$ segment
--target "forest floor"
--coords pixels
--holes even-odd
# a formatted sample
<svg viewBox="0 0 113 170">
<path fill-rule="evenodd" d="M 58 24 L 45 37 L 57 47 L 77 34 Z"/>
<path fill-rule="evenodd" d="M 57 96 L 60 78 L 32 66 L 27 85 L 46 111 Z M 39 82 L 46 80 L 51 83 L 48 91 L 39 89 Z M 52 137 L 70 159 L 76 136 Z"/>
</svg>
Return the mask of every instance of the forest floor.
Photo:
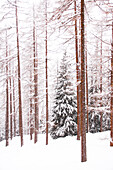
<svg viewBox="0 0 113 170">
<path fill-rule="evenodd" d="M 49 143 L 47 147 L 45 144 L 45 135 L 39 135 L 38 140 L 39 142 L 36 144 L 29 140 L 29 136 L 24 136 L 24 146 L 20 148 L 20 138 L 18 137 L 12 139 L 14 140 L 12 140 L 7 148 L 5 146 L 5 141 L 0 142 L 0 170 L 113 170 L 113 147 L 110 147 L 110 131 L 106 131 L 108 132 L 104 132 L 95 134 L 88 133 L 86 137 L 87 139 L 87 162 L 83 163 L 81 163 L 81 148 L 80 141 L 76 141 L 76 136 L 72 137 L 58 138 L 60 139 L 53 140 L 49 135 Z"/>
</svg>

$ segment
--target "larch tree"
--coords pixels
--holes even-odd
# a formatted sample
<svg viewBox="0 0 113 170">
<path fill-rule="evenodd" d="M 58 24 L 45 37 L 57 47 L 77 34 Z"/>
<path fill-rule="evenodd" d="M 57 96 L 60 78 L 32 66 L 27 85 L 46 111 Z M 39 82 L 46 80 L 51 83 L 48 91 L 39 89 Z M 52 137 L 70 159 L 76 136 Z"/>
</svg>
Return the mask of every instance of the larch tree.
<svg viewBox="0 0 113 170">
<path fill-rule="evenodd" d="M 103 56 L 102 51 L 102 25 L 101 28 L 101 43 L 100 56 L 100 92 L 102 95 L 102 54 Z M 103 131 L 103 127 L 102 126 L 103 122 L 102 117 L 103 119 L 103 114 L 101 110 L 100 113 L 100 131 L 102 132 Z M 102 97 L 99 99 L 101 100 L 100 103 L 100 107 L 102 107 Z"/>
<path fill-rule="evenodd" d="M 36 35 L 35 20 L 35 7 L 33 3 L 33 51 L 34 65 L 34 109 L 35 119 L 34 134 L 34 143 L 38 142 L 37 141 L 37 137 L 39 126 L 38 128 L 39 124 L 38 122 L 39 122 L 38 118 L 39 120 L 39 115 L 38 100 L 38 61 L 36 49 Z"/>
<path fill-rule="evenodd" d="M 6 119 L 5 124 L 6 128 L 5 126 L 5 131 L 6 145 L 7 147 L 9 144 L 9 88 L 8 73 L 8 69 L 9 71 L 8 66 L 8 49 L 7 34 L 7 29 L 6 32 Z"/>
<path fill-rule="evenodd" d="M 14 138 L 16 135 L 16 111 L 15 102 L 16 104 L 15 99 L 15 67 L 13 63 L 13 81 L 12 79 L 13 83 L 13 102 L 12 100 L 13 104 L 13 109 L 14 123 Z"/>
<path fill-rule="evenodd" d="M 87 161 L 86 146 L 86 131 L 85 116 L 85 53 L 84 55 L 85 51 L 85 46 L 84 42 L 85 44 L 84 35 L 85 37 L 84 32 L 84 22 L 85 24 L 84 19 L 84 0 L 81 0 L 81 162 L 85 162 Z"/>
<path fill-rule="evenodd" d="M 85 29 L 86 27 L 85 32 L 85 36 L 86 34 L 85 39 L 85 77 L 86 81 L 85 81 L 86 95 L 85 93 L 86 97 L 86 108 L 87 120 L 87 124 L 86 128 L 87 134 L 89 130 L 89 113 L 88 109 L 89 99 L 88 84 L 88 54 L 87 41 L 87 22 L 86 22 L 85 23 Z M 86 18 L 85 16 L 85 22 L 86 20 Z"/>
<path fill-rule="evenodd" d="M 32 65 L 30 65 L 30 123 L 29 121 L 30 125 L 30 140 L 32 140 L 32 136 L 34 128 L 33 127 L 33 102 L 32 104 L 33 100 L 32 95 L 33 91 L 32 86 Z M 31 59 L 31 64 L 32 62 L 32 57 Z"/>
<path fill-rule="evenodd" d="M 111 51 L 111 108 L 110 106 L 111 112 L 111 137 L 110 146 L 113 146 L 113 20 L 112 22 L 112 38 Z M 112 20 L 113 18 L 113 13 L 112 15 Z"/>
<path fill-rule="evenodd" d="M 10 137 L 12 141 L 13 133 L 13 128 L 12 130 L 13 126 L 13 118 L 12 105 L 12 74 L 11 76 L 12 72 L 11 66 L 11 62 L 10 60 L 9 67 L 9 73 L 10 79 L 9 77 L 10 91 Z M 10 49 L 9 48 L 9 50 L 10 50 Z"/>
<path fill-rule="evenodd" d="M 17 54 L 18 68 L 18 86 L 19 100 L 19 134 L 21 138 L 21 146 L 23 146 L 23 131 L 22 116 L 22 102 L 21 87 L 21 75 L 20 70 L 21 72 L 20 65 L 20 53 L 19 38 L 19 33 L 18 18 L 18 9 L 17 0 L 15 2 L 15 9 L 16 23 L 16 29 L 17 43 Z"/>
<path fill-rule="evenodd" d="M 77 22 L 77 7 L 76 0 L 74 2 L 75 17 L 75 44 L 76 58 L 76 72 L 77 86 L 77 140 L 80 140 L 80 73 L 79 62 L 79 58 L 78 43 L 78 37 Z"/>
<path fill-rule="evenodd" d="M 86 104 L 87 118 L 87 133 L 89 130 L 89 117 L 88 104 L 89 99 L 88 96 L 88 67 L 87 54 L 87 44 L 86 42 L 86 47 L 85 60 L 85 65 L 86 67 L 85 68 L 86 72 L 85 70 L 86 76 L 85 74 L 86 80 Z"/>
<path fill-rule="evenodd" d="M 46 30 L 45 35 L 45 52 L 46 62 L 45 60 L 46 64 L 46 145 L 48 145 L 48 36 L 47 23 L 48 25 L 47 16 L 47 0 L 45 2 L 45 28 L 46 28 L 45 32 Z"/>
</svg>

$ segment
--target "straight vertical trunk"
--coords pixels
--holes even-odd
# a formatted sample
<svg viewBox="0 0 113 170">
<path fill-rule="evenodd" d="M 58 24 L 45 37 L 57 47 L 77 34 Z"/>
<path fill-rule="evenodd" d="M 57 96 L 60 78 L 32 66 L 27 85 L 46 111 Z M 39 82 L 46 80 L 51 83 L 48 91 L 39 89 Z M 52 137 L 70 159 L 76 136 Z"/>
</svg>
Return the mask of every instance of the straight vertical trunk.
<svg viewBox="0 0 113 170">
<path fill-rule="evenodd" d="M 85 74 L 86 78 L 86 105 L 87 119 L 87 130 L 86 128 L 88 134 L 89 128 L 89 119 L 88 106 L 88 69 L 87 56 L 87 31 L 86 33 L 86 42 L 85 40 L 86 43 L 85 48 L 86 46 L 85 53 L 85 66 L 86 72 L 85 70 L 86 76 Z M 86 26 L 87 28 L 87 25 Z"/>
<path fill-rule="evenodd" d="M 8 51 L 7 38 L 7 30 L 6 32 L 6 58 L 7 62 L 6 63 L 6 118 L 5 127 L 5 131 L 6 145 L 7 147 L 9 144 L 9 104 L 8 93 L 9 95 L 8 86 L 8 60 L 7 59 L 8 55 Z"/>
<path fill-rule="evenodd" d="M 48 52 L 47 49 L 47 0 L 46 0 L 45 5 L 45 12 L 46 26 L 46 35 L 45 39 L 46 37 L 45 42 L 45 48 L 46 62 L 46 145 L 48 145 L 48 65 L 47 56 Z"/>
<path fill-rule="evenodd" d="M 84 44 L 85 40 L 84 42 L 84 0 L 81 0 L 81 162 L 83 162 L 87 161 L 86 150 L 86 132 L 85 117 L 85 59 L 84 50 L 85 52 Z"/>
<path fill-rule="evenodd" d="M 34 63 L 34 104 L 35 110 L 34 108 L 35 112 L 35 124 L 34 139 L 34 143 L 38 142 L 37 141 L 38 127 L 38 59 L 35 57 L 37 57 L 36 54 L 36 42 L 35 27 L 35 13 L 34 4 L 33 7 L 33 49 Z"/>
<path fill-rule="evenodd" d="M 112 146 L 113 148 L 113 21 L 112 22 L 112 38 L 111 51 L 111 137 L 110 146 Z M 113 15 L 112 18 L 113 19 Z"/>
<path fill-rule="evenodd" d="M 20 59 L 19 44 L 19 38 L 18 23 L 18 15 L 17 4 L 17 0 L 15 1 L 16 15 L 16 28 L 17 42 L 17 53 L 18 67 L 18 84 L 19 98 L 19 134 L 21 138 L 21 146 L 23 146 L 23 132 L 22 117 L 22 106 L 21 91 L 21 81 L 20 66 Z"/>
<path fill-rule="evenodd" d="M 102 28 L 101 30 L 101 50 L 100 63 L 100 93 L 102 93 Z M 103 131 L 102 126 L 102 122 L 103 124 L 102 120 L 103 114 L 101 110 L 100 115 L 100 131 L 102 132 Z M 102 98 L 101 96 L 100 103 L 100 107 L 102 107 Z"/>
<path fill-rule="evenodd" d="M 14 118 L 14 138 L 16 135 L 16 118 L 15 105 L 15 85 L 14 76 L 13 79 L 13 106 Z"/>
<path fill-rule="evenodd" d="M 91 84 L 90 91 L 91 89 L 90 93 L 93 94 L 94 93 L 94 89 L 93 86 L 94 82 L 93 71 L 91 67 L 90 76 L 91 74 L 91 78 L 90 82 Z M 90 97 L 90 104 L 91 106 L 93 102 L 93 98 L 91 97 Z M 92 66 L 92 61 L 91 64 Z"/>
<path fill-rule="evenodd" d="M 32 140 L 33 128 L 33 123 L 32 125 L 33 121 L 32 108 L 33 107 L 32 104 L 32 65 L 30 68 L 30 84 L 31 82 L 30 87 L 30 140 Z"/>
<path fill-rule="evenodd" d="M 32 140 L 33 129 L 32 120 L 32 99 L 30 99 L 30 140 Z"/>
<path fill-rule="evenodd" d="M 80 118 L 79 116 L 80 120 L 80 137 L 81 135 L 81 82 L 80 82 L 79 87 L 79 108 Z M 79 63 L 80 67 L 79 65 L 79 71 L 80 81 L 81 81 L 81 39 L 79 39 Z M 81 36 L 81 19 L 79 19 L 79 36 Z"/>
<path fill-rule="evenodd" d="M 11 71 L 11 64 L 9 65 L 10 71 L 10 137 L 12 141 L 12 135 L 13 137 L 12 130 L 12 84 Z"/>
<path fill-rule="evenodd" d="M 87 114 L 87 133 L 89 130 L 89 119 L 88 106 L 88 77 L 87 64 L 87 48 L 86 51 L 86 62 L 85 60 L 86 64 L 86 102 L 87 110 L 86 108 Z"/>
<path fill-rule="evenodd" d="M 80 108 L 79 110 L 80 106 L 79 93 L 80 89 L 80 85 L 78 83 L 80 80 L 80 72 L 79 67 L 78 52 L 78 39 L 77 24 L 77 13 L 76 9 L 77 11 L 76 6 L 76 0 L 74 2 L 75 19 L 75 44 L 76 58 L 76 72 L 77 86 L 77 140 L 80 140 Z"/>
</svg>

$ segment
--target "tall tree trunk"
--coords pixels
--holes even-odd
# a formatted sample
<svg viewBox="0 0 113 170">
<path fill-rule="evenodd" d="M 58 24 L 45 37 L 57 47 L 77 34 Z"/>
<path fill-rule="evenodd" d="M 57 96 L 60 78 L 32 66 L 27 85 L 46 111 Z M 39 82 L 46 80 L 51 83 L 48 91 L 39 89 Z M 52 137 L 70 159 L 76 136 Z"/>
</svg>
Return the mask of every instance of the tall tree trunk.
<svg viewBox="0 0 113 170">
<path fill-rule="evenodd" d="M 15 103 L 15 85 L 14 76 L 13 79 L 13 105 L 14 119 L 14 138 L 16 135 L 16 116 Z"/>
<path fill-rule="evenodd" d="M 102 95 L 102 28 L 101 30 L 101 50 L 100 63 L 100 92 Z M 102 132 L 103 131 L 102 126 L 103 121 L 102 120 L 103 114 L 101 110 L 100 115 L 100 131 Z M 102 107 L 102 96 L 100 99 L 100 107 Z"/>
<path fill-rule="evenodd" d="M 79 115 L 80 123 L 80 137 L 81 135 L 81 39 L 79 39 L 79 66 L 80 64 L 79 69 L 80 82 L 79 87 L 79 109 L 80 117 Z M 81 36 L 81 19 L 79 19 L 79 36 Z"/>
<path fill-rule="evenodd" d="M 38 59 L 35 57 L 37 57 L 36 54 L 36 40 L 35 25 L 35 14 L 34 3 L 33 6 L 33 49 L 34 63 L 34 100 L 35 114 L 35 124 L 34 139 L 34 143 L 38 142 L 37 141 L 38 127 Z"/>
<path fill-rule="evenodd" d="M 88 104 L 89 100 L 88 102 L 88 68 L 87 55 L 87 29 L 86 31 L 86 39 L 85 44 L 86 42 L 85 48 L 86 46 L 85 51 L 85 68 L 86 70 L 85 71 L 86 75 L 85 73 L 86 83 L 86 106 L 87 120 L 87 130 L 86 128 L 88 134 L 89 128 L 89 117 Z M 87 28 L 87 23 L 86 26 Z"/>
<path fill-rule="evenodd" d="M 112 22 L 112 38 L 111 51 L 111 137 L 110 146 L 113 146 L 113 21 Z M 112 19 L 113 19 L 113 15 L 112 14 Z"/>
<path fill-rule="evenodd" d="M 6 66 L 6 118 L 5 127 L 5 131 L 6 145 L 7 147 L 9 144 L 9 100 L 8 97 L 9 99 L 8 94 L 9 94 L 8 87 L 8 58 L 7 60 L 8 55 L 8 51 L 7 38 L 7 30 L 6 32 L 6 61 L 7 59 Z"/>
<path fill-rule="evenodd" d="M 83 162 L 87 161 L 86 148 L 86 132 L 85 117 L 85 59 L 84 50 L 85 52 L 84 44 L 85 40 L 84 42 L 84 0 L 81 0 L 81 162 Z"/>
<path fill-rule="evenodd" d="M 45 43 L 45 49 L 46 63 L 46 145 L 48 145 L 48 61 L 47 54 L 48 56 L 47 45 L 47 0 L 46 0 L 45 5 L 45 14 L 46 26 L 46 30 Z"/>
<path fill-rule="evenodd" d="M 89 130 L 89 119 L 88 106 L 88 77 L 87 64 L 87 46 L 86 49 L 86 61 L 85 59 L 86 67 L 86 103 L 87 109 L 86 107 L 87 115 L 87 133 Z"/>
<path fill-rule="evenodd" d="M 17 4 L 17 0 L 15 1 L 15 5 L 16 11 L 15 10 L 16 14 L 16 28 L 17 42 L 17 53 L 18 67 L 18 84 L 19 98 L 19 134 L 21 138 L 21 146 L 23 146 L 23 132 L 22 117 L 22 106 L 21 91 L 21 81 L 20 66 L 20 58 L 19 43 L 19 38 L 18 23 L 18 13 Z"/>
<path fill-rule="evenodd" d="M 32 140 L 33 128 L 33 121 L 32 108 L 33 107 L 32 102 L 32 64 L 30 67 L 30 140 Z"/>
<path fill-rule="evenodd" d="M 90 93 L 93 94 L 94 92 L 94 82 L 93 69 L 91 68 L 90 72 L 91 78 L 90 82 L 91 86 L 90 89 L 91 89 Z M 93 103 L 93 97 L 90 97 L 90 105 L 94 104 Z M 92 61 L 91 64 L 92 66 Z"/>
<path fill-rule="evenodd" d="M 11 73 L 12 75 L 11 70 L 11 64 L 9 64 L 10 74 L 10 135 L 11 141 L 13 136 L 12 129 L 12 80 Z"/>
<path fill-rule="evenodd" d="M 80 80 L 80 72 L 79 67 L 78 52 L 78 38 L 77 23 L 77 13 L 76 4 L 76 0 L 74 2 L 75 19 L 75 44 L 76 58 L 76 72 L 77 86 L 77 140 L 80 140 L 80 108 L 79 110 L 80 106 L 79 93 L 80 89 L 80 85 L 78 84 Z"/>
</svg>

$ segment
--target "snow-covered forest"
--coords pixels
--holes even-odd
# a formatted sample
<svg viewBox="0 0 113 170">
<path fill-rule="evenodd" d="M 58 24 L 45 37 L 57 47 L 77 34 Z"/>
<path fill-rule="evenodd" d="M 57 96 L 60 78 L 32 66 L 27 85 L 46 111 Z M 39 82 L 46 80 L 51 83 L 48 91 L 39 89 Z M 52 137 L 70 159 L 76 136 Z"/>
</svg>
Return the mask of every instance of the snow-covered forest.
<svg viewBox="0 0 113 170">
<path fill-rule="evenodd" d="M 59 141 L 67 143 L 72 141 L 73 149 L 74 147 L 74 141 L 77 146 L 82 145 L 74 152 L 81 158 L 81 162 L 92 161 L 87 154 L 91 154 L 90 142 L 92 137 L 94 141 L 98 142 L 102 138 L 105 145 L 108 144 L 109 152 L 113 152 L 112 148 L 113 144 L 113 4 L 112 0 L 37 0 L 1 0 L 0 3 L 0 114 L 0 146 L 3 150 L 3 143 L 8 152 L 8 147 L 13 150 L 12 146 L 19 142 L 21 146 L 15 146 L 21 150 L 29 140 L 40 148 L 40 152 L 47 146 L 41 145 L 40 139 L 47 145 L 52 145 L 52 149 L 61 147 Z M 71 154 L 72 146 L 70 152 L 67 148 L 67 154 Z M 106 140 L 106 134 L 109 139 L 109 144 Z M 108 170 L 112 170 L 113 166 L 110 166 Z M 80 149 L 81 156 L 77 153 Z M 31 148 L 36 146 L 29 145 Z M 53 145 L 55 141 L 56 146 Z M 89 164 L 86 169 L 90 167 Z M 1 170 L 7 170 L 2 168 Z M 88 144 L 87 138 L 88 135 Z"/>
</svg>

